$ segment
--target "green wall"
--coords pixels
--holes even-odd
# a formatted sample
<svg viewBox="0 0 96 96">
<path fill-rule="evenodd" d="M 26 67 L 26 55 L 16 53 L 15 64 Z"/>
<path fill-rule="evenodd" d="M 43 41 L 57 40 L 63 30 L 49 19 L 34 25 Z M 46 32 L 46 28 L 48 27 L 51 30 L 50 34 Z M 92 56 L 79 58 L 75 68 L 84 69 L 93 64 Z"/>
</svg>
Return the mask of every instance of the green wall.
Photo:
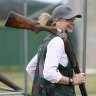
<svg viewBox="0 0 96 96">
<path fill-rule="evenodd" d="M 24 31 L 25 30 L 19 30 L 11 28 L 3 27 L 1 27 L 0 30 L 0 66 L 8 66 L 6 67 L 14 66 L 14 65 L 18 67 L 22 66 L 23 63 L 24 65 L 24 33 L 23 35 Z M 30 31 L 27 32 L 28 42 L 28 63 L 30 59 L 35 55 L 39 45 L 40 45 L 40 43 L 47 34 L 42 32 L 43 33 L 38 34 L 38 35 Z"/>
</svg>

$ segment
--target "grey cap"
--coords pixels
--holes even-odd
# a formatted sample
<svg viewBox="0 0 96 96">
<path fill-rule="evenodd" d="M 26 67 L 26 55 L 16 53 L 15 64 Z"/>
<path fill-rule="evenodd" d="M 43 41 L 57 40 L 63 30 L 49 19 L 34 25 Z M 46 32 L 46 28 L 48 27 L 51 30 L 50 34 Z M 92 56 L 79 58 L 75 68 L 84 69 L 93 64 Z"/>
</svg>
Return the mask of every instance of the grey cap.
<svg viewBox="0 0 96 96">
<path fill-rule="evenodd" d="M 62 5 L 58 6 L 53 10 L 52 14 L 52 18 L 53 22 L 54 20 L 59 18 L 70 19 L 74 17 L 80 18 L 83 17 L 79 14 L 74 13 L 70 7 L 66 5 Z"/>
</svg>

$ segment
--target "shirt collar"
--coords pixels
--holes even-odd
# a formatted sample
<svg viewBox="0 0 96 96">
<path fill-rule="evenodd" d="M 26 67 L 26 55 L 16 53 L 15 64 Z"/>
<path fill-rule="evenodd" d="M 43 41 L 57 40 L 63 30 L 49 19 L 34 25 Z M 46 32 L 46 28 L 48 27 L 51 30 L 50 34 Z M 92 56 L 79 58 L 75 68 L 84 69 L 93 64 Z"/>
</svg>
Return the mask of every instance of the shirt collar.
<svg viewBox="0 0 96 96">
<path fill-rule="evenodd" d="M 62 33 L 63 31 L 61 29 L 57 28 L 58 32 Z"/>
<path fill-rule="evenodd" d="M 62 38 L 67 37 L 67 33 L 66 32 L 61 30 L 62 29 L 57 28 L 57 32 L 58 30 L 57 35 L 60 36 Z"/>
</svg>

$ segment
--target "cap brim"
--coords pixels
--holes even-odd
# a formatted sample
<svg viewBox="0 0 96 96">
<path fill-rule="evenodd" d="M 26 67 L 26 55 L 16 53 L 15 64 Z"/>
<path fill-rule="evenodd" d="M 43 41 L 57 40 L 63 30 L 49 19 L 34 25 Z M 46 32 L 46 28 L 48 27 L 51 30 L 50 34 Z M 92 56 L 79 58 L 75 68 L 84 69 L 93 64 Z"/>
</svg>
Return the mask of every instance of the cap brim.
<svg viewBox="0 0 96 96">
<path fill-rule="evenodd" d="M 83 17 L 79 14 L 72 14 L 68 15 L 61 18 L 67 19 L 70 19 L 76 17 L 76 18 L 80 18 Z"/>
<path fill-rule="evenodd" d="M 81 18 L 83 17 L 79 14 L 74 17 Z"/>
</svg>

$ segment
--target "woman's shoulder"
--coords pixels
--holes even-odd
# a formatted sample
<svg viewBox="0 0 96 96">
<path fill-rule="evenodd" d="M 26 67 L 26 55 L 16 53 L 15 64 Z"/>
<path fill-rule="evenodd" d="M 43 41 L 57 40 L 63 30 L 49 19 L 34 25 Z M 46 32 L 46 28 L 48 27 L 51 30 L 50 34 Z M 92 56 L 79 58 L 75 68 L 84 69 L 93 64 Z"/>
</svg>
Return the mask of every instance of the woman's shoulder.
<svg viewBox="0 0 96 96">
<path fill-rule="evenodd" d="M 54 39 L 53 37 L 49 43 L 50 44 L 56 44 L 57 46 L 57 44 L 61 45 L 64 44 L 63 39 L 61 37 L 57 36 L 54 37 Z"/>
<path fill-rule="evenodd" d="M 50 41 L 57 42 L 63 42 L 63 39 L 61 37 L 57 36 L 56 36 Z"/>
</svg>

